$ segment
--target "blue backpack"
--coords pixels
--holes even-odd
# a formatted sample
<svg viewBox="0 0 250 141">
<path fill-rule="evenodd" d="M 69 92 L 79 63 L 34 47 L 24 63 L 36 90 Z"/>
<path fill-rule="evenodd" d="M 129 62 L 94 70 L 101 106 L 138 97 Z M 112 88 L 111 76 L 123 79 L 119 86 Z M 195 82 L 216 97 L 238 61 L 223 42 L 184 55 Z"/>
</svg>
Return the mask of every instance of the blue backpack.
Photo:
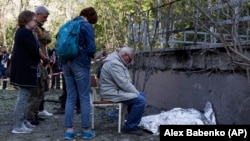
<svg viewBox="0 0 250 141">
<path fill-rule="evenodd" d="M 78 55 L 79 46 L 78 48 L 78 41 L 80 29 L 80 23 L 84 21 L 83 20 L 79 20 L 75 21 L 73 20 L 71 20 L 69 21 L 60 27 L 59 31 L 57 35 L 56 43 L 57 53 L 60 58 L 68 60 L 73 59 Z"/>
</svg>

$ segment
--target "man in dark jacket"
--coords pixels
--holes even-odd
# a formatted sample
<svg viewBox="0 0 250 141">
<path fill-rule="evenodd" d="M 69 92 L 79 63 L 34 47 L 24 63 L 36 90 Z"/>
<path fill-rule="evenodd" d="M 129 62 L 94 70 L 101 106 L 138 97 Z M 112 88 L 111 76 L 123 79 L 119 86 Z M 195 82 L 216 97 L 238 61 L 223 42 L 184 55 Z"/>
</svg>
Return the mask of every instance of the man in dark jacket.
<svg viewBox="0 0 250 141">
<path fill-rule="evenodd" d="M 8 47 L 4 46 L 1 48 L 0 63 L 0 78 L 3 78 L 3 84 L 2 89 L 5 90 L 7 86 L 7 63 L 9 59 L 9 54 L 7 52 L 7 48 Z"/>
<path fill-rule="evenodd" d="M 51 74 L 52 72 L 51 80 L 52 78 L 51 83 L 51 87 L 49 88 L 54 89 L 54 87 L 58 90 L 60 90 L 60 82 L 61 76 L 60 72 L 62 71 L 58 61 L 59 61 L 58 58 L 57 52 L 56 51 L 56 47 L 54 47 L 51 51 L 51 55 L 49 55 L 51 59 L 51 61 L 50 66 L 52 67 L 52 71 Z"/>
</svg>

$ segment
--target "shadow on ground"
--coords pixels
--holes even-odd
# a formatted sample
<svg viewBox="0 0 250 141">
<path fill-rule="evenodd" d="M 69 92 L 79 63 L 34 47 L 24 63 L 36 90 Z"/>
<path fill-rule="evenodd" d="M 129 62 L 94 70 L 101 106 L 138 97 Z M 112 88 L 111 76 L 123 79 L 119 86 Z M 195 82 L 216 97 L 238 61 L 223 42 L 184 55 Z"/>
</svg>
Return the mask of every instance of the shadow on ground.
<svg viewBox="0 0 250 141">
<path fill-rule="evenodd" d="M 12 116 L 15 103 L 16 99 L 16 90 L 7 90 L 5 91 L 0 91 L 0 141 L 63 141 L 64 139 L 63 137 L 65 129 L 63 125 L 64 119 L 64 114 L 55 114 L 51 117 L 48 118 L 44 121 L 40 121 L 40 124 L 37 126 L 32 134 L 11 134 L 12 126 Z M 138 136 L 121 133 L 117 133 L 117 118 L 112 119 L 107 115 L 110 110 L 117 112 L 117 108 L 98 108 L 96 111 L 95 119 L 95 124 L 96 136 L 91 140 L 96 141 L 160 141 L 159 136 L 153 135 L 151 133 L 145 132 L 143 136 L 138 137 Z M 46 95 L 45 99 L 52 101 L 57 101 L 62 92 L 59 90 L 50 90 Z M 50 112 L 54 113 L 55 112 L 54 108 L 60 107 L 60 104 L 56 102 L 48 102 L 48 100 L 45 104 L 46 109 Z M 75 114 L 74 119 L 74 125 L 77 131 L 81 133 L 81 122 L 79 114 Z M 145 115 L 157 114 L 161 111 L 148 105 L 145 110 Z M 80 136 L 72 140 L 79 141 L 83 140 Z"/>
</svg>

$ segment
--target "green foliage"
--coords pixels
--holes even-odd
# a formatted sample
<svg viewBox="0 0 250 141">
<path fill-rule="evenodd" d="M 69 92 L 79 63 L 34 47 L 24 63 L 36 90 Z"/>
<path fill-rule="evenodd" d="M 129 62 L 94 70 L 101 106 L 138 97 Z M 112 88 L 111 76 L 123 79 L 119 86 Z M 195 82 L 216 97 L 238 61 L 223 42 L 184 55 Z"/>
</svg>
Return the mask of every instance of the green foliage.
<svg viewBox="0 0 250 141">
<path fill-rule="evenodd" d="M 86 0 L 82 1 L 78 0 L 59 0 L 55 1 L 51 0 L 42 0 L 38 2 L 44 5 L 49 9 L 50 13 L 48 20 L 44 25 L 45 29 L 50 31 L 53 36 L 52 42 L 49 46 L 49 49 L 53 47 L 56 39 L 56 35 L 60 26 L 68 20 L 78 15 L 81 10 L 85 7 L 92 6 L 96 9 L 99 17 L 97 24 L 94 25 L 95 28 L 96 42 L 98 50 L 100 49 L 101 45 L 106 44 L 109 51 L 113 51 L 116 48 L 128 43 L 127 42 L 127 28 L 129 23 L 128 18 L 129 15 L 134 12 L 139 13 L 146 10 L 150 9 L 151 6 L 155 5 L 155 3 L 147 0 L 125 0 L 127 1 L 107 0 L 103 1 L 97 0 Z M 21 10 L 26 9 L 34 11 L 34 6 L 28 4 L 32 4 L 27 1 L 20 1 L 10 0 L 13 8 L 7 8 L 5 13 L 10 13 L 13 17 L 17 17 Z M 6 27 L 2 27 L 6 29 L 6 38 L 8 46 L 12 46 L 13 43 L 13 39 L 15 32 L 16 19 L 13 19 L 11 24 L 6 24 Z M 3 5 L 8 6 L 4 2 Z M 2 38 L 0 38 L 0 42 L 2 42 Z M 20 5 L 16 4 L 20 2 Z M 4 22 L 5 20 L 1 21 Z"/>
<path fill-rule="evenodd" d="M 142 11 L 146 9 L 149 9 L 150 1 L 146 0 L 142 0 L 140 3 L 136 1 L 132 0 L 121 1 L 113 0 L 106 0 L 105 2 L 98 0 L 92 0 L 92 1 L 87 4 L 89 4 L 93 5 L 96 9 L 99 17 L 98 22 L 95 26 L 96 35 L 96 39 L 98 50 L 100 50 L 101 45 L 106 44 L 108 48 L 109 51 L 113 51 L 121 46 L 125 44 L 127 44 L 127 37 L 128 17 L 130 14 L 136 11 Z"/>
<path fill-rule="evenodd" d="M 6 30 L 6 35 L 8 51 L 10 52 L 12 48 L 13 44 L 13 40 L 16 29 L 16 27 L 13 23 L 12 25 L 9 25 Z"/>
</svg>

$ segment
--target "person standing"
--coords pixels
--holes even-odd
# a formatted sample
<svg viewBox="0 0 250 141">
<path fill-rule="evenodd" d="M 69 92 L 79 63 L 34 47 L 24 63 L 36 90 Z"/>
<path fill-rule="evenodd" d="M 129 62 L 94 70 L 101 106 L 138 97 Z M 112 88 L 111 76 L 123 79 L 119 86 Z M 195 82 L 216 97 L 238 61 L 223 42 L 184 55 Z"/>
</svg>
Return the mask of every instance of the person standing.
<svg viewBox="0 0 250 141">
<path fill-rule="evenodd" d="M 61 74 L 61 68 L 59 66 L 58 59 L 56 51 L 56 47 L 55 47 L 51 50 L 52 54 L 51 57 L 50 57 L 52 61 L 52 63 L 50 64 L 52 68 L 52 71 L 53 75 L 51 77 L 52 81 L 51 83 L 51 87 L 49 88 L 54 89 L 54 87 L 58 90 L 60 90 L 60 86 Z"/>
<path fill-rule="evenodd" d="M 37 24 L 36 28 L 34 29 L 34 33 L 36 37 L 39 42 L 40 47 L 41 51 L 41 55 L 47 57 L 45 58 L 49 58 L 47 50 L 48 44 L 51 43 L 52 39 L 51 33 L 43 28 L 44 23 L 46 22 L 49 15 L 50 14 L 48 9 L 44 6 L 38 6 L 35 10 L 35 16 Z M 46 68 L 47 63 L 45 61 L 41 66 L 40 64 L 41 81 L 42 81 L 40 85 L 36 88 L 38 90 L 33 93 L 35 100 L 37 97 L 41 101 L 39 106 L 38 113 L 36 113 L 35 117 L 36 119 L 40 119 L 44 120 L 40 117 L 48 116 L 47 117 L 54 115 L 53 114 L 48 112 L 44 107 L 44 90 L 45 92 L 47 88 L 48 89 L 47 79 L 49 79 L 48 74 Z M 32 105 L 34 106 L 30 105 L 31 109 L 33 107 L 38 107 L 34 105 Z M 36 105 L 38 104 L 37 102 Z"/>
<path fill-rule="evenodd" d="M 9 54 L 7 52 L 7 48 L 8 47 L 4 46 L 1 48 L 1 52 L 2 54 L 0 56 L 0 78 L 2 78 L 3 82 L 3 84 L 2 89 L 5 90 L 7 86 L 7 63 L 9 59 Z"/>
<path fill-rule="evenodd" d="M 139 92 L 136 88 L 132 83 L 127 65 L 129 65 L 132 61 L 134 57 L 134 49 L 129 47 L 123 47 L 120 51 L 116 51 L 111 54 L 105 59 L 104 60 L 99 82 L 100 88 L 100 93 L 103 100 L 115 102 L 121 102 L 127 105 L 128 109 L 128 116 L 126 121 L 124 125 L 123 132 L 125 133 L 132 134 L 140 136 L 144 135 L 143 134 L 142 130 L 138 128 L 138 126 L 140 122 L 144 112 L 145 104 L 145 97 L 143 92 Z"/>
<path fill-rule="evenodd" d="M 50 116 L 54 115 L 50 113 L 45 110 L 44 109 L 44 82 L 48 76 L 45 66 L 49 63 L 47 62 L 41 62 L 38 64 L 37 73 L 37 87 L 36 87 L 31 90 L 31 94 L 27 105 L 26 117 L 29 122 L 33 125 L 37 125 L 39 124 L 39 120 L 46 120 L 42 117 L 46 116 Z M 34 34 L 38 42 L 41 52 L 40 50 L 40 55 L 44 57 L 45 58 L 50 58 L 47 54 L 47 46 L 51 41 L 51 36 L 49 32 L 44 30 L 41 26 L 47 21 L 47 18 L 49 14 L 49 12 L 47 8 L 43 6 L 40 6 L 36 8 L 35 13 L 35 17 L 37 25 L 33 30 L 33 34 Z"/>
<path fill-rule="evenodd" d="M 100 51 L 95 54 L 94 65 L 94 69 L 98 79 L 100 78 L 101 69 L 103 62 L 103 61 L 108 55 L 106 51 L 106 47 L 104 44 L 101 48 L 101 51 Z"/>
<path fill-rule="evenodd" d="M 67 96 L 65 110 L 65 117 L 64 124 L 66 128 L 66 131 L 64 135 L 64 139 L 71 139 L 77 136 L 77 132 L 75 130 L 73 125 L 74 109 L 76 105 L 77 93 L 79 94 L 80 102 L 80 106 L 82 126 L 83 130 L 82 135 L 83 139 L 92 139 L 95 135 L 95 131 L 91 129 L 90 118 L 91 109 L 90 100 L 90 80 L 91 72 L 90 74 L 91 62 L 91 58 L 93 58 L 96 51 L 96 46 L 94 37 L 94 30 L 92 24 L 96 23 L 98 19 L 97 13 L 93 7 L 87 7 L 82 10 L 79 15 L 72 20 L 82 20 L 81 25 L 80 23 L 81 28 L 80 29 L 78 45 L 79 45 L 79 53 L 75 58 L 71 60 L 67 60 L 62 57 L 62 67 L 63 73 L 65 80 L 67 92 Z"/>
<path fill-rule="evenodd" d="M 18 17 L 18 28 L 15 34 L 14 41 L 14 46 L 12 51 L 10 77 L 10 83 L 15 86 L 18 87 L 16 105 L 15 103 L 13 122 L 13 129 L 11 132 L 16 134 L 21 133 L 32 133 L 33 129 L 27 127 L 25 123 L 25 115 L 27 103 L 31 92 L 31 89 L 36 87 L 37 66 L 40 61 L 40 54 L 39 45 L 32 31 L 36 27 L 35 17 L 35 13 L 29 10 L 25 10 L 20 13 Z M 49 59 L 41 56 L 45 62 Z"/>
<path fill-rule="evenodd" d="M 102 44 L 101 51 L 97 52 L 95 55 L 95 61 L 104 60 L 107 56 L 108 55 L 106 50 L 106 46 L 104 45 L 103 45 Z"/>
<path fill-rule="evenodd" d="M 57 111 L 53 114 L 64 114 L 65 112 L 65 108 L 67 95 L 67 91 L 65 81 L 63 74 L 62 75 L 62 85 L 63 83 L 62 88 L 62 94 L 59 98 L 60 102 L 60 107 L 58 108 L 53 108 Z M 80 104 L 79 93 L 77 93 L 76 109 L 77 114 L 80 114 Z"/>
<path fill-rule="evenodd" d="M 39 42 L 41 50 L 42 50 L 42 54 L 48 58 L 49 58 L 47 49 L 48 45 L 49 44 L 50 44 L 52 40 L 52 36 L 51 33 L 43 28 L 44 23 L 46 22 L 49 15 L 50 14 L 48 9 L 44 6 L 38 6 L 35 11 L 35 14 L 37 25 L 35 29 L 35 33 Z M 41 71 L 43 78 L 44 83 L 43 84 L 41 88 L 44 91 L 40 90 L 43 92 L 48 90 L 49 89 L 48 82 L 49 77 L 46 68 L 47 63 L 44 63 L 41 67 Z M 40 104 L 39 109 L 38 116 L 51 116 L 54 114 L 47 112 L 49 111 L 45 110 L 44 103 L 44 92 L 43 94 L 42 101 Z"/>
<path fill-rule="evenodd" d="M 50 85 L 53 74 L 53 71 L 52 66 L 54 63 L 54 56 L 51 54 L 53 54 L 52 49 L 48 48 L 47 49 L 47 53 L 50 59 L 50 63 L 45 66 L 46 71 L 47 69 L 47 75 L 48 73 L 49 77 L 47 80 L 47 84 L 48 88 L 44 88 L 46 93 L 47 90 L 48 92 L 49 85 Z"/>
</svg>

